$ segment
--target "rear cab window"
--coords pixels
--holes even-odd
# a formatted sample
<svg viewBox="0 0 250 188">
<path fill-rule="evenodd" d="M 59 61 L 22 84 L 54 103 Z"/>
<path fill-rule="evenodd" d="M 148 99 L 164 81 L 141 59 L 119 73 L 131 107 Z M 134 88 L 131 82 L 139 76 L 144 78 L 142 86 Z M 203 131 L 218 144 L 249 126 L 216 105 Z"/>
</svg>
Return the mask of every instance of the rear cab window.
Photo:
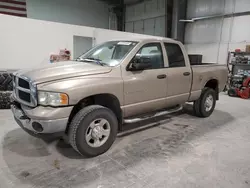
<svg viewBox="0 0 250 188">
<path fill-rule="evenodd" d="M 169 68 L 182 67 L 186 67 L 185 60 L 182 50 L 178 44 L 172 43 L 167 43 L 165 42 L 164 44 L 168 60 L 169 64 Z"/>
</svg>

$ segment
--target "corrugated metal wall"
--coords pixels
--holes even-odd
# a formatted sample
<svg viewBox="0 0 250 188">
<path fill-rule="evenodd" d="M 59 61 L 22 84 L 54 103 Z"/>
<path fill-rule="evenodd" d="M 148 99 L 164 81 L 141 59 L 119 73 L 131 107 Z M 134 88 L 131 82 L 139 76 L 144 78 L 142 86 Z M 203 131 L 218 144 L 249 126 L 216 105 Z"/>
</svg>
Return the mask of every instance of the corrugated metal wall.
<svg viewBox="0 0 250 188">
<path fill-rule="evenodd" d="M 200 20 L 193 23 L 187 23 L 185 33 L 185 43 L 188 53 L 202 53 L 204 62 L 216 62 L 224 64 L 226 63 L 227 55 L 228 51 L 231 51 L 237 48 L 242 48 L 240 49 L 245 50 L 245 45 L 250 43 L 250 14 L 245 12 L 250 11 L 250 0 L 213 0 L 209 1 L 205 0 L 189 0 L 187 8 L 187 18 L 189 19 L 201 17 L 234 13 L 245 13 L 240 16 L 228 17 L 224 17 L 209 19 Z"/>
<path fill-rule="evenodd" d="M 161 36 L 165 36 L 165 0 L 148 0 L 141 3 L 133 5 L 130 5 L 126 6 L 126 14 L 125 29 L 128 33 L 129 32 L 152 35 Z"/>
<path fill-rule="evenodd" d="M 105 2 L 97 0 L 58 0 L 44 0 L 40 1 L 36 0 L 26 0 L 27 4 L 27 17 L 29 18 L 41 20 L 57 22 L 64 23 L 79 25 L 83 25 L 87 26 L 103 28 L 108 29 L 109 27 L 109 5 Z"/>
</svg>

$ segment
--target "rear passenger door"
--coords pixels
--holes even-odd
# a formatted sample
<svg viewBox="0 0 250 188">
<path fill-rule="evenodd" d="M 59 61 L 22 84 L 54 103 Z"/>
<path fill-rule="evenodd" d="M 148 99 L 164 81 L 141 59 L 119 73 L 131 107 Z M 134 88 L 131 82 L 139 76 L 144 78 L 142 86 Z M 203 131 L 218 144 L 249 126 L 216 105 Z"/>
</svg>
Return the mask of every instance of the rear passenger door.
<svg viewBox="0 0 250 188">
<path fill-rule="evenodd" d="M 186 102 L 188 100 L 192 81 L 192 74 L 190 66 L 185 59 L 184 52 L 180 45 L 177 43 L 172 43 L 164 42 L 164 47 L 165 47 L 168 64 L 167 67 L 167 103 L 169 106 Z"/>
</svg>

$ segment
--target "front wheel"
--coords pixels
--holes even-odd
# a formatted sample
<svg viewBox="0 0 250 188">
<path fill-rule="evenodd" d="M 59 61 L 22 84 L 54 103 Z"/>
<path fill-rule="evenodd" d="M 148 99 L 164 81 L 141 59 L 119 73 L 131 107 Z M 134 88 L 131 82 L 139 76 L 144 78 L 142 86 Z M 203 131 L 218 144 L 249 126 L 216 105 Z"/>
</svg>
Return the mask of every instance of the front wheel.
<svg viewBox="0 0 250 188">
<path fill-rule="evenodd" d="M 118 129 L 118 122 L 116 117 L 114 113 L 109 109 L 102 106 L 96 105 L 92 105 L 84 108 L 77 113 L 73 119 L 70 125 L 69 130 L 69 142 L 74 149 L 82 155 L 89 157 L 93 157 L 101 154 L 107 151 L 111 146 L 115 140 Z"/>
<path fill-rule="evenodd" d="M 210 88 L 205 88 L 202 93 L 199 99 L 194 102 L 193 109 L 196 116 L 201 117 L 209 117 L 212 113 L 214 110 L 216 103 L 216 94 L 215 90 L 214 90 Z"/>
</svg>

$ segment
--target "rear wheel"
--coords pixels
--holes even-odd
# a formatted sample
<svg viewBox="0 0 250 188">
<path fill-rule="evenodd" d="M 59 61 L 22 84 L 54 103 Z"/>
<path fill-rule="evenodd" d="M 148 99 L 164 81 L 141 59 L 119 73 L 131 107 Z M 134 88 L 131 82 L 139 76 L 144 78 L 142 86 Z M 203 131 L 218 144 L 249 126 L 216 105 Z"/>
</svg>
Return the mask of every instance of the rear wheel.
<svg viewBox="0 0 250 188">
<path fill-rule="evenodd" d="M 201 117 L 209 117 L 212 113 L 214 110 L 216 103 L 216 94 L 215 90 L 214 90 L 210 88 L 205 88 L 202 93 L 200 97 L 197 101 L 194 102 L 193 109 L 196 116 Z"/>
<path fill-rule="evenodd" d="M 118 129 L 118 122 L 116 117 L 113 112 L 109 109 L 102 106 L 96 105 L 92 105 L 84 108 L 77 113 L 73 119 L 70 125 L 69 130 L 69 142 L 74 149 L 82 155 L 89 157 L 93 157 L 101 154 L 107 151 L 111 146 L 115 140 Z"/>
</svg>

